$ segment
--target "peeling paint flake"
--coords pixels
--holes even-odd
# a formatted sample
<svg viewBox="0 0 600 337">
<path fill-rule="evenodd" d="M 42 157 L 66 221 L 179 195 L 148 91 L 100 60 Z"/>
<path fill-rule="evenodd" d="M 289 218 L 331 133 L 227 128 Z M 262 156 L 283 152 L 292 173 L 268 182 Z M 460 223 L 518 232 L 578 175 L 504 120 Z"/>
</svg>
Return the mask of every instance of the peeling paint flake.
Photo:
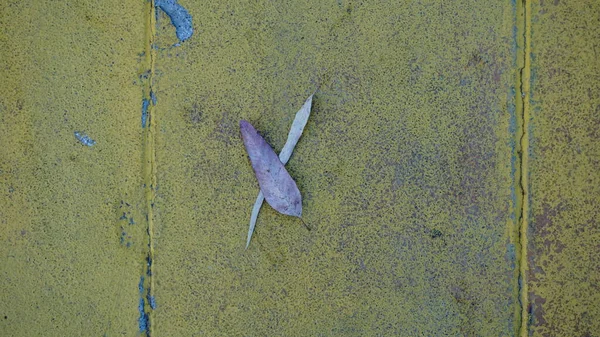
<svg viewBox="0 0 600 337">
<path fill-rule="evenodd" d="M 75 131 L 74 134 L 78 141 L 82 143 L 82 144 L 90 147 L 96 144 L 96 142 L 83 132 L 77 131 Z"/>
<path fill-rule="evenodd" d="M 157 103 L 157 99 L 155 93 L 152 91 L 150 91 L 150 99 L 152 103 L 153 106 L 154 104 L 154 107 Z"/>
<path fill-rule="evenodd" d="M 141 276 L 138 286 L 138 291 L 139 289 L 140 294 L 142 294 L 144 289 L 144 276 Z"/>
<path fill-rule="evenodd" d="M 148 112 L 149 104 L 150 106 L 150 101 L 147 99 L 143 99 L 142 104 L 142 111 L 141 122 L 142 128 L 145 128 L 147 123 Z"/>
<path fill-rule="evenodd" d="M 193 34 L 192 17 L 189 13 L 184 7 L 177 3 L 177 0 L 156 0 L 155 2 L 156 6 L 166 13 L 169 17 L 172 23 L 176 30 L 176 34 L 178 39 L 182 42 L 190 38 Z"/>
<path fill-rule="evenodd" d="M 149 329 L 147 328 L 149 327 L 148 316 L 144 310 L 145 302 L 143 298 L 140 298 L 138 306 L 138 309 L 140 316 L 138 319 L 138 324 L 139 330 L 140 332 L 144 332 Z"/>
<path fill-rule="evenodd" d="M 147 298 L 150 306 L 152 310 L 155 310 L 156 308 L 156 302 L 155 297 L 149 294 L 148 294 Z"/>
</svg>

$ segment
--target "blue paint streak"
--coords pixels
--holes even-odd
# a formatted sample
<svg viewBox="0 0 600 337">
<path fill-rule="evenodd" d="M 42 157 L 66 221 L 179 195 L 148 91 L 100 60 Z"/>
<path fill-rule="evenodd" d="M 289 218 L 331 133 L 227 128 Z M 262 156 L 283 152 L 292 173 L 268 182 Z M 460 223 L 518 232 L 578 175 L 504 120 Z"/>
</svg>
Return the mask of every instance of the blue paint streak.
<svg viewBox="0 0 600 337">
<path fill-rule="evenodd" d="M 138 309 L 140 316 L 138 319 L 138 324 L 140 333 L 141 332 L 143 332 L 147 330 L 149 325 L 148 319 L 148 315 L 145 313 L 144 308 L 145 303 L 143 298 L 140 298 Z"/>
<path fill-rule="evenodd" d="M 147 259 L 147 274 L 148 276 L 152 276 L 152 260 L 150 256 L 148 256 Z"/>
<path fill-rule="evenodd" d="M 141 122 L 142 128 L 145 128 L 146 126 L 148 114 L 148 108 L 150 104 L 150 101 L 147 99 L 143 99 L 142 104 L 142 113 Z"/>
<path fill-rule="evenodd" d="M 157 104 L 157 100 L 156 96 L 152 90 L 150 93 L 150 98 L 153 105 L 156 105 Z"/>
<path fill-rule="evenodd" d="M 152 310 L 155 310 L 156 308 L 156 304 L 155 297 L 150 295 L 148 295 L 147 298 L 150 306 Z"/>
<path fill-rule="evenodd" d="M 175 26 L 177 38 L 182 42 L 190 38 L 193 34 L 192 17 L 186 9 L 182 6 L 177 3 L 177 0 L 156 0 L 155 4 L 168 15 L 171 20 L 171 23 Z"/>
<path fill-rule="evenodd" d="M 82 143 L 82 144 L 90 147 L 96 144 L 97 143 L 93 140 L 83 132 L 77 131 L 75 131 L 74 134 L 78 141 Z"/>
<path fill-rule="evenodd" d="M 140 281 L 138 287 L 140 294 L 142 294 L 144 289 L 144 284 L 143 286 L 144 280 L 144 276 L 141 276 Z"/>
</svg>

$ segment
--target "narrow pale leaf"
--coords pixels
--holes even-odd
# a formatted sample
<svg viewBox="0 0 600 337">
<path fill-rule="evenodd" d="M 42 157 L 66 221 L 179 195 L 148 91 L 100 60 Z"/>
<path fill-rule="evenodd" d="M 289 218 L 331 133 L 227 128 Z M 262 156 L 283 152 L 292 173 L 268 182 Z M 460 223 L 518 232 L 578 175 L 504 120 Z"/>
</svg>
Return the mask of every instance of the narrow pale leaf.
<svg viewBox="0 0 600 337">
<path fill-rule="evenodd" d="M 308 119 L 310 115 L 313 95 L 311 95 L 305 102 L 301 109 L 297 112 L 295 118 L 289 131 L 287 140 L 279 155 L 280 161 L 285 165 L 289 160 L 296 145 L 300 138 L 307 123 Z"/>
<path fill-rule="evenodd" d="M 310 115 L 313 95 L 310 95 L 296 115 L 289 132 L 287 140 L 279 156 L 279 158 L 283 165 L 287 163 L 291 156 L 294 149 L 302 134 Z M 260 190 L 252 210 L 248 233 L 247 240 L 246 249 L 248 248 L 252 237 L 259 212 L 264 200 L 264 195 Z"/>
<path fill-rule="evenodd" d="M 261 190 L 265 196 L 265 200 L 277 211 L 283 214 L 292 216 L 301 217 L 302 210 L 301 197 L 299 190 L 295 182 L 291 177 L 273 150 L 259 134 L 249 122 L 243 120 L 239 123 L 244 143 Z"/>
</svg>

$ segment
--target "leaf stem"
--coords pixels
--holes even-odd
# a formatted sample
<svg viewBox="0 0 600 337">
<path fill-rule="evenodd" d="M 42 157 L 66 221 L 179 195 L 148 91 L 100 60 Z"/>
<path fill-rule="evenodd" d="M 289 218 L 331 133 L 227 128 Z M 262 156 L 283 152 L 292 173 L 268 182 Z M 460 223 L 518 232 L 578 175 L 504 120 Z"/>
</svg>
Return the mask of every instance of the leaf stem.
<svg viewBox="0 0 600 337">
<path fill-rule="evenodd" d="M 298 217 L 302 223 L 307 229 L 307 230 L 311 231 L 312 230 L 311 227 L 309 227 L 303 219 L 302 217 Z"/>
</svg>

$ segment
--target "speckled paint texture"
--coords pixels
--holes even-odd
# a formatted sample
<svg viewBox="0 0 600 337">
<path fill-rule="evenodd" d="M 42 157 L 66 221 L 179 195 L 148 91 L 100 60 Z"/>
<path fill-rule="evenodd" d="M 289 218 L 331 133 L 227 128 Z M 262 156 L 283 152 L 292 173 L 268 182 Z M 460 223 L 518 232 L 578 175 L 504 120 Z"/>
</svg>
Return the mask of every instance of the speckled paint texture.
<svg viewBox="0 0 600 337">
<path fill-rule="evenodd" d="M 457 1 L 450 4 L 381 2 L 316 1 L 202 2 L 180 1 L 194 17 L 196 35 L 178 48 L 168 16 L 158 16 L 155 88 L 158 101 L 155 112 L 157 186 L 154 236 L 156 297 L 161 304 L 153 314 L 153 331 L 156 335 L 225 336 L 239 335 L 324 336 L 515 335 L 518 316 L 514 237 L 516 227 L 513 168 L 515 131 L 514 95 L 516 76 L 514 25 L 515 8 L 508 3 Z M 296 111 L 316 88 L 311 119 L 287 167 L 303 194 L 303 218 L 314 228 L 310 233 L 294 218 L 282 216 L 267 206 L 263 207 L 250 249 L 244 250 L 248 221 L 258 186 L 239 135 L 238 120 L 249 119 L 276 150 L 281 149 Z"/>
<path fill-rule="evenodd" d="M 556 1 L 533 1 L 531 8 L 531 59 L 529 176 L 530 186 L 530 219 L 528 235 L 528 268 L 530 331 L 532 336 L 600 336 L 600 95 L 600 3 L 596 1 Z"/>
<path fill-rule="evenodd" d="M 3 1 L 0 13 L 0 198 L 0 336 L 136 336 L 139 303 L 138 282 L 145 263 L 144 254 L 147 246 L 142 179 L 142 148 L 140 120 L 141 89 L 136 83 L 144 49 L 144 5 L 141 1 Z M 85 146 L 73 134 L 77 131 L 83 132 L 96 142 L 92 147 Z"/>
<path fill-rule="evenodd" d="M 527 1 L 523 2 L 455 1 L 163 1 L 179 11 L 175 16 L 157 8 L 153 1 L 37 1 L 4 1 L 0 15 L 0 336 L 595 336 L 600 330 L 598 205 L 600 201 L 599 88 L 598 48 L 600 7 L 595 1 Z M 303 219 L 313 228 L 308 232 L 298 219 L 282 215 L 263 205 L 249 250 L 245 250 L 248 221 L 259 188 L 240 136 L 239 120 L 249 120 L 276 151 L 281 150 L 296 112 L 313 92 L 313 109 L 303 136 L 286 166 L 302 194 Z"/>
</svg>

